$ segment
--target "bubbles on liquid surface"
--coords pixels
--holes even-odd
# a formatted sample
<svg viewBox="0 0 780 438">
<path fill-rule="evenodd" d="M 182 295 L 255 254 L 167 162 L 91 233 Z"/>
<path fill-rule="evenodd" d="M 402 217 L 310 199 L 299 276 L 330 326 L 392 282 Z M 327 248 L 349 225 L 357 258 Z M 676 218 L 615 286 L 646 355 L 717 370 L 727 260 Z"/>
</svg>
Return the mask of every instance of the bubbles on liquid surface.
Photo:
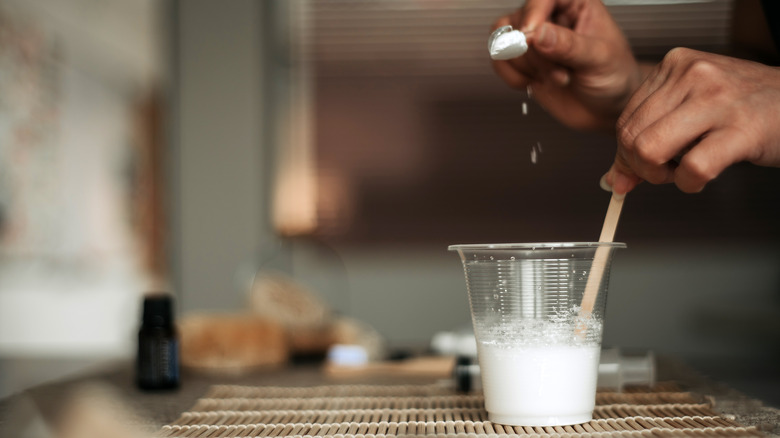
<svg viewBox="0 0 780 438">
<path fill-rule="evenodd" d="M 602 319 L 589 315 L 581 315 L 579 306 L 573 306 L 542 318 L 528 318 L 516 317 L 498 320 L 477 329 L 479 342 L 503 348 L 515 348 L 519 346 L 535 345 L 539 346 L 568 345 L 597 345 L 600 341 L 603 323 Z M 585 337 L 576 331 L 584 327 Z"/>
</svg>

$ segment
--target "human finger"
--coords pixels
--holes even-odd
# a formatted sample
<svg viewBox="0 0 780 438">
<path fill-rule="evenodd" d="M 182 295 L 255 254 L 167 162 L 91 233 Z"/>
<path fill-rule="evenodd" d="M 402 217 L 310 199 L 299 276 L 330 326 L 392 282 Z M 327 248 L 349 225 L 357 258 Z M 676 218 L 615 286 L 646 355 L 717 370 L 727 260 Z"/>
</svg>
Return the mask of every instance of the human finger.
<svg viewBox="0 0 780 438">
<path fill-rule="evenodd" d="M 674 170 L 678 163 L 671 161 L 660 163 L 651 163 L 646 161 L 634 151 L 629 154 L 628 162 L 633 174 L 644 180 L 654 184 L 664 184 L 674 182 Z"/>
<path fill-rule="evenodd" d="M 522 74 L 530 78 L 537 78 L 541 76 L 541 71 L 546 69 L 542 60 L 532 51 L 527 51 L 523 56 L 506 60 L 510 65 Z"/>
<path fill-rule="evenodd" d="M 612 55 L 612 50 L 606 41 L 577 33 L 570 29 L 551 23 L 543 23 L 529 38 L 529 46 L 533 47 L 546 58 L 554 62 L 573 69 L 580 69 L 606 63 Z"/>
<path fill-rule="evenodd" d="M 530 78 L 519 71 L 506 61 L 492 61 L 492 65 L 494 70 L 499 77 L 512 88 L 517 89 L 524 90 L 531 82 Z"/>
<path fill-rule="evenodd" d="M 661 69 L 659 65 L 656 65 L 651 72 L 633 93 L 627 102 L 617 120 L 616 127 L 618 132 L 623 129 L 638 108 L 646 99 L 657 91 L 667 80 L 669 73 Z"/>
<path fill-rule="evenodd" d="M 551 19 L 551 17 L 556 8 L 565 7 L 571 1 L 561 0 L 557 1 L 553 0 L 528 0 L 518 12 L 517 18 L 519 18 L 517 25 L 520 31 L 527 32 L 535 29 L 545 22 Z"/>
<path fill-rule="evenodd" d="M 527 52 L 525 56 L 504 60 L 492 60 L 494 69 L 502 78 L 513 86 L 512 84 L 526 84 L 532 77 L 538 77 L 538 68 L 534 66 L 540 62 Z M 493 24 L 492 29 L 493 32 L 501 27 L 512 26 L 516 20 L 511 19 L 517 14 L 512 14 L 500 18 Z M 513 68 L 517 72 L 511 72 L 508 68 Z M 517 81 L 519 77 L 523 77 L 521 81 Z"/>
<path fill-rule="evenodd" d="M 635 173 L 644 179 L 654 184 L 672 183 L 674 166 L 673 159 L 679 156 L 718 123 L 723 118 L 722 111 L 712 107 L 708 100 L 696 99 L 689 99 L 674 107 L 676 100 L 672 98 L 666 98 L 664 93 L 659 92 L 650 98 L 636 111 L 631 119 L 617 134 L 619 146 L 632 160 L 628 160 Z"/>
<path fill-rule="evenodd" d="M 732 164 L 745 160 L 749 154 L 750 146 L 749 139 L 738 129 L 731 128 L 718 130 L 708 135 L 682 157 L 679 165 L 675 171 L 674 182 L 681 191 L 688 193 L 696 193 L 701 191 L 707 183 L 713 180 Z"/>
<path fill-rule="evenodd" d="M 566 86 L 570 81 L 570 74 L 568 70 L 560 66 L 558 66 L 543 58 L 532 50 L 527 52 L 524 56 L 507 60 L 491 60 L 495 73 L 513 88 L 520 88 L 524 87 L 532 82 L 540 83 L 545 82 L 551 82 L 559 86 Z"/>
<path fill-rule="evenodd" d="M 612 192 L 625 195 L 636 187 L 642 180 L 641 178 L 634 174 L 632 170 L 623 162 L 619 156 L 616 156 L 615 162 L 612 165 L 607 173 L 603 176 L 601 181 L 607 185 Z"/>
<path fill-rule="evenodd" d="M 507 15 L 499 18 L 495 21 L 491 27 L 491 33 L 498 29 L 498 28 L 506 26 L 511 26 L 512 22 L 510 17 L 511 16 Z"/>
<path fill-rule="evenodd" d="M 564 67 L 554 63 L 542 56 L 535 50 L 535 49 L 531 48 L 521 57 L 509 60 L 510 64 L 516 69 L 526 76 L 530 78 L 535 82 L 546 82 L 551 81 L 561 86 L 567 85 L 569 81 L 569 71 Z"/>
<path fill-rule="evenodd" d="M 527 52 L 525 56 L 516 58 L 509 60 L 510 64 L 522 75 L 529 79 L 532 78 L 538 82 L 547 79 L 561 86 L 569 85 L 570 77 L 570 72 L 565 68 L 557 65 L 544 58 L 532 53 Z M 501 17 L 493 23 L 492 31 L 508 25 L 517 28 L 521 28 L 525 13 L 523 9 L 520 9 L 511 14 Z M 547 3 L 552 4 L 550 11 L 551 13 L 555 5 L 555 2 L 536 0 L 525 5 L 536 13 L 545 9 Z M 526 30 L 526 36 L 530 37 L 534 32 Z"/>
</svg>

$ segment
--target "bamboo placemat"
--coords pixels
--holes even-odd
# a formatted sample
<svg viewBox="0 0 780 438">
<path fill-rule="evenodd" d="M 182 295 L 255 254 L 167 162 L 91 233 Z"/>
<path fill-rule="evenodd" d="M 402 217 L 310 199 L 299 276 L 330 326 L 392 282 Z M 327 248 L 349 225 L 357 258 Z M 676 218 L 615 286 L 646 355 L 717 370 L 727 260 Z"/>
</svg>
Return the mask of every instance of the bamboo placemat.
<svg viewBox="0 0 780 438">
<path fill-rule="evenodd" d="M 484 408 L 484 397 L 480 394 L 460 394 L 439 385 L 332 385 L 309 387 L 254 387 L 221 385 L 211 387 L 207 394 L 172 424 L 164 426 L 158 435 L 162 437 L 300 437 L 313 436 L 346 438 L 396 436 L 475 437 L 529 436 L 538 437 L 722 437 L 763 436 L 756 428 L 743 426 L 714 412 L 710 404 L 670 385 L 662 385 L 620 393 L 599 391 L 593 421 L 580 425 L 557 427 L 511 427 L 490 423 Z"/>
</svg>

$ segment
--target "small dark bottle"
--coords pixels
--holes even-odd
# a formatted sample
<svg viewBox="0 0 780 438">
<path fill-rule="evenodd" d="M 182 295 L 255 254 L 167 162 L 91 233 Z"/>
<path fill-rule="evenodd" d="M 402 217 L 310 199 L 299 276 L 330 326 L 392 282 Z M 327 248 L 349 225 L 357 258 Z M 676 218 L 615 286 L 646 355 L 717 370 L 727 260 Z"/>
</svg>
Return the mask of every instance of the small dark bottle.
<svg viewBox="0 0 780 438">
<path fill-rule="evenodd" d="M 138 346 L 136 370 L 136 381 L 139 388 L 147 390 L 171 389 L 179 387 L 179 348 L 178 337 L 173 321 L 172 298 L 166 294 L 146 296 L 143 303 L 143 312 L 142 323 L 138 337 Z"/>
</svg>

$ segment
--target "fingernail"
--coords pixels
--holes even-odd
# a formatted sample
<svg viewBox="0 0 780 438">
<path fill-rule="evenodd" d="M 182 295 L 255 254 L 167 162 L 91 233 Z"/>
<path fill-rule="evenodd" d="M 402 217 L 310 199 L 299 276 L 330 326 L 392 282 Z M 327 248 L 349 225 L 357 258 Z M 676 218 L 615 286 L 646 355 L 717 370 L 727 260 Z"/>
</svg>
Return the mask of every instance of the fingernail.
<svg viewBox="0 0 780 438">
<path fill-rule="evenodd" d="M 619 200 L 623 200 L 626 196 L 626 194 L 622 194 L 614 193 L 614 191 L 612 195 L 615 199 Z"/>
<path fill-rule="evenodd" d="M 539 30 L 537 34 L 536 41 L 536 46 L 542 48 L 549 48 L 555 46 L 556 37 L 555 32 L 549 24 L 544 24 Z"/>
<path fill-rule="evenodd" d="M 529 37 L 536 32 L 538 28 L 536 25 L 530 23 L 526 23 L 515 29 L 517 29 L 524 33 L 527 37 Z"/>
<path fill-rule="evenodd" d="M 602 189 L 608 192 L 612 192 L 612 188 L 607 181 L 607 174 L 604 174 L 601 178 L 599 184 Z"/>
</svg>

